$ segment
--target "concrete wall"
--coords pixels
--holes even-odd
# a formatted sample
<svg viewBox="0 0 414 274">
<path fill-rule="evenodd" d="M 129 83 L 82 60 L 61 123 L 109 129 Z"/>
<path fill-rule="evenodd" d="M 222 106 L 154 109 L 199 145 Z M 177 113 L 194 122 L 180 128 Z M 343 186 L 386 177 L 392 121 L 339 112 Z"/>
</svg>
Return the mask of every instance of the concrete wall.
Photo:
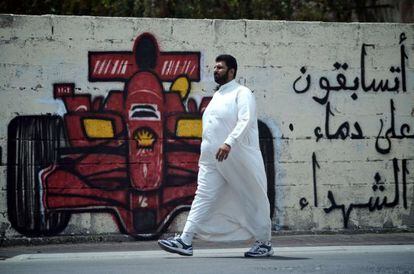
<svg viewBox="0 0 414 274">
<path fill-rule="evenodd" d="M 303 231 L 319 231 L 413 229 L 414 223 L 414 24 L 349 24 L 310 22 L 147 19 L 50 16 L 19 16 L 1 15 L 0 20 L 0 147 L 1 151 L 0 234 L 9 239 L 24 236 L 122 234 L 156 236 L 171 220 L 170 230 L 180 229 L 185 218 L 182 212 L 190 202 L 195 186 L 199 140 L 199 122 L 203 109 L 215 87 L 212 75 L 215 56 L 224 52 L 233 54 L 239 61 L 238 81 L 254 90 L 257 100 L 261 132 L 261 141 L 269 179 L 269 197 L 274 208 L 273 225 L 274 230 Z M 144 104 L 157 108 L 154 120 L 139 119 L 130 111 Z M 150 89 L 164 95 L 156 97 L 131 92 L 140 89 Z"/>
</svg>

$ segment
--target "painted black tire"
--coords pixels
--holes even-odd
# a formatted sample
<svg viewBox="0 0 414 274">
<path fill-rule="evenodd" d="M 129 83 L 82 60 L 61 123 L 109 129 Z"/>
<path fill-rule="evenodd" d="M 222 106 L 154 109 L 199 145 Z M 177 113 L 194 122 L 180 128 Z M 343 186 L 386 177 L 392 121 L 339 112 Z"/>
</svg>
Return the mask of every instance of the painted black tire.
<svg viewBox="0 0 414 274">
<path fill-rule="evenodd" d="M 9 221 L 14 229 L 20 233 L 27 236 L 47 236 L 54 235 L 61 232 L 67 225 L 70 218 L 70 214 L 65 212 L 53 212 L 49 213 L 45 212 L 42 199 L 42 192 L 43 190 L 38 177 L 39 171 L 57 161 L 59 156 L 59 148 L 65 145 L 66 139 L 62 118 L 58 116 L 44 115 L 42 116 L 20 116 L 16 117 L 9 123 L 8 130 L 7 194 L 8 214 Z"/>
<path fill-rule="evenodd" d="M 270 130 L 265 123 L 259 120 L 258 122 L 259 134 L 260 147 L 265 167 L 267 178 L 267 195 L 269 200 L 270 206 L 270 216 L 272 219 L 274 214 L 275 208 L 275 197 L 276 193 L 275 188 L 275 168 L 274 151 L 273 138 L 272 134 Z"/>
</svg>

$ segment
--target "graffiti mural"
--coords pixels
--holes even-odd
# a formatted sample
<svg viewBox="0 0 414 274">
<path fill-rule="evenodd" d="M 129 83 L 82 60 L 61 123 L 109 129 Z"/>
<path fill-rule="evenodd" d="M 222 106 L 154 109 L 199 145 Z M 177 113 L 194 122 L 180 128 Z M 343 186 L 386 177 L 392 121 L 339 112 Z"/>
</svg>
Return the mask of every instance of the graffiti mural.
<svg viewBox="0 0 414 274">
<path fill-rule="evenodd" d="M 145 32 L 135 39 L 132 51 L 88 52 L 89 82 L 124 82 L 124 90 L 110 90 L 105 97 L 75 92 L 75 83 L 57 83 L 53 85 L 53 98 L 63 102 L 66 109 L 64 116 L 50 115 L 17 116 L 8 125 L 8 152 L 7 189 L 9 220 L 17 231 L 28 236 L 54 235 L 63 231 L 67 225 L 71 215 L 81 212 L 108 212 L 112 214 L 122 232 L 141 238 L 151 238 L 159 236 L 168 226 L 177 214 L 189 209 L 195 193 L 202 131 L 201 117 L 211 98 L 203 97 L 199 104 L 190 95 L 192 82 L 200 81 L 200 52 L 172 52 L 160 51 L 155 36 Z M 265 124 L 259 120 L 261 145 L 268 175 L 269 198 L 273 215 L 274 203 L 274 167 L 272 134 Z"/>
<path fill-rule="evenodd" d="M 368 79 L 366 70 L 373 69 L 367 67 L 367 57 L 370 51 L 376 50 L 374 44 L 362 44 L 360 54 L 359 75 L 350 80 L 346 77 L 346 72 L 350 65 L 345 62 L 336 61 L 333 65 L 333 70 L 336 74 L 334 81 L 330 81 L 327 76 L 320 76 L 318 82 L 318 87 L 322 92 L 322 96 L 312 96 L 313 100 L 324 108 L 324 125 L 315 127 L 314 134 L 317 144 L 321 139 L 346 141 L 353 139 L 374 139 L 375 151 L 381 155 L 389 155 L 394 140 L 414 139 L 414 133 L 408 121 L 402 121 L 400 127 L 396 127 L 395 114 L 397 108 L 393 99 L 389 99 L 389 111 L 384 113 L 389 117 L 379 118 L 379 132 L 374 138 L 364 133 L 364 129 L 358 121 L 349 121 L 339 122 L 339 127 L 333 129 L 332 125 L 335 120 L 334 107 L 330 100 L 334 93 L 340 92 L 349 94 L 353 102 L 357 101 L 361 92 L 378 94 L 387 93 L 399 94 L 407 92 L 406 65 L 408 61 L 405 45 L 407 38 L 405 33 L 400 33 L 398 43 L 399 59 L 389 67 L 389 77 L 382 79 Z M 398 159 L 394 157 L 392 161 L 392 168 L 393 178 L 387 180 L 393 182 L 393 197 L 389 198 L 383 193 L 386 188 L 384 182 L 388 179 L 382 174 L 384 170 L 377 170 L 372 181 L 372 196 L 363 202 L 351 202 L 347 205 L 338 203 L 332 190 L 327 190 L 327 199 L 329 203 L 323 209 L 326 214 L 339 210 L 342 214 L 344 228 L 348 228 L 351 214 L 354 209 L 367 209 L 371 212 L 392 208 L 402 205 L 402 208 L 407 209 L 407 176 L 409 172 L 407 159 Z M 303 66 L 300 70 L 301 75 L 293 82 L 292 88 L 296 94 L 303 94 L 309 91 L 312 84 L 312 75 L 308 73 L 307 68 Z M 318 160 L 317 154 L 312 152 L 312 164 L 313 208 L 319 208 L 317 174 L 323 171 L 323 165 Z M 300 197 L 299 203 L 301 210 L 310 206 L 309 197 Z M 385 129 L 385 121 L 389 121 L 389 128 Z"/>
</svg>

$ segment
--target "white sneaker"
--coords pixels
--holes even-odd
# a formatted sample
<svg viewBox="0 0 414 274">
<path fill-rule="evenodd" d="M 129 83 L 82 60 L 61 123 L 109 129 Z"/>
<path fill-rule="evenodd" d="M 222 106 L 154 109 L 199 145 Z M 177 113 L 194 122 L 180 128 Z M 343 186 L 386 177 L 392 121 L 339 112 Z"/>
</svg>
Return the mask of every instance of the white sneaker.
<svg viewBox="0 0 414 274">
<path fill-rule="evenodd" d="M 245 252 L 245 257 L 267 257 L 273 255 L 274 251 L 273 250 L 270 242 L 268 242 L 256 241 L 249 251 Z"/>
<path fill-rule="evenodd" d="M 158 245 L 164 250 L 171 253 L 175 253 L 186 256 L 192 256 L 193 254 L 193 250 L 192 245 L 187 245 L 181 240 L 180 236 L 176 236 L 166 239 L 162 240 L 158 240 Z"/>
</svg>

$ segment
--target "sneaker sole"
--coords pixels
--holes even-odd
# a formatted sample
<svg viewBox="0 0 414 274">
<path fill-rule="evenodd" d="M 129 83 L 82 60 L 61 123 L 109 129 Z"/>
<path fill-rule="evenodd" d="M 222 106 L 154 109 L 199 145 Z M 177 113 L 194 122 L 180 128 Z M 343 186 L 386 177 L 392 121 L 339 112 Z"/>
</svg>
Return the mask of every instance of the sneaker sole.
<svg viewBox="0 0 414 274">
<path fill-rule="evenodd" d="M 183 251 L 183 249 L 173 247 L 166 245 L 165 246 L 162 242 L 158 241 L 158 245 L 161 246 L 159 247 L 165 251 L 172 253 L 174 253 L 185 256 L 191 256 L 193 255 L 192 251 L 191 253 L 186 253 L 188 252 Z"/>
<path fill-rule="evenodd" d="M 260 257 L 269 257 L 273 255 L 274 254 L 274 250 L 272 248 L 269 252 L 262 254 L 256 254 L 258 255 L 254 254 L 246 253 L 244 254 L 246 258 L 247 257 L 253 258 Z"/>
</svg>

